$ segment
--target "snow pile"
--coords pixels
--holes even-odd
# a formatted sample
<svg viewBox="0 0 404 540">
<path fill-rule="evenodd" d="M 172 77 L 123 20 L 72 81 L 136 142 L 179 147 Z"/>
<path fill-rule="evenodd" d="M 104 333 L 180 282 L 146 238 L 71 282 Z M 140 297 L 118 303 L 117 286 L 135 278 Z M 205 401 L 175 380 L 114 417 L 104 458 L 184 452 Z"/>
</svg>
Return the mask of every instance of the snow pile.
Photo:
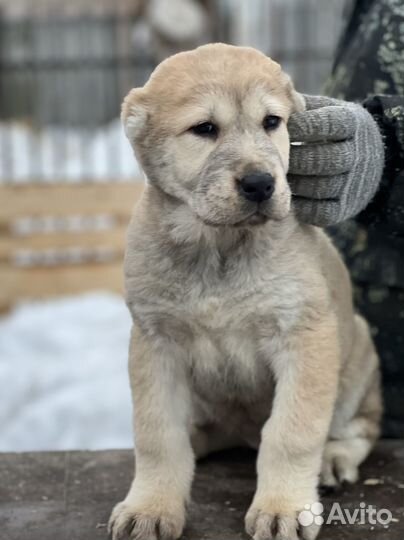
<svg viewBox="0 0 404 540">
<path fill-rule="evenodd" d="M 122 448 L 132 446 L 131 408 L 129 385 L 127 373 L 127 353 L 131 323 L 128 310 L 119 296 L 108 293 L 94 293 L 81 296 L 23 305 L 7 317 L 0 319 L 0 451 L 9 451 Z"/>
<path fill-rule="evenodd" d="M 95 180 L 109 180 L 113 179 L 128 180 L 141 177 L 141 172 L 133 154 L 133 151 L 124 133 L 120 120 L 117 119 L 102 127 L 90 129 L 66 127 L 45 127 L 37 131 L 25 124 L 16 122 L 6 123 L 0 123 L 0 182 L 10 180 L 18 182 L 40 179 L 54 181 L 59 179 L 66 181 Z"/>
</svg>

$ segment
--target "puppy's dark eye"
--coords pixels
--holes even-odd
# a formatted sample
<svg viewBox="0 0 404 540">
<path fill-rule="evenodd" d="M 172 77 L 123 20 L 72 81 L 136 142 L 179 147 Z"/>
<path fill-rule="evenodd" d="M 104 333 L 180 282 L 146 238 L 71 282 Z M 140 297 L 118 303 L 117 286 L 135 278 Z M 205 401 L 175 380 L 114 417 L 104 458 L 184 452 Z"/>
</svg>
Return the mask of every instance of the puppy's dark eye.
<svg viewBox="0 0 404 540">
<path fill-rule="evenodd" d="M 263 126 L 266 131 L 274 130 L 279 126 L 281 122 L 281 118 L 277 116 L 273 115 L 268 115 L 264 118 L 263 122 Z"/>
<path fill-rule="evenodd" d="M 216 138 L 218 134 L 219 130 L 217 126 L 214 124 L 210 122 L 204 122 L 191 127 L 190 130 L 191 132 L 198 136 L 208 138 Z"/>
</svg>

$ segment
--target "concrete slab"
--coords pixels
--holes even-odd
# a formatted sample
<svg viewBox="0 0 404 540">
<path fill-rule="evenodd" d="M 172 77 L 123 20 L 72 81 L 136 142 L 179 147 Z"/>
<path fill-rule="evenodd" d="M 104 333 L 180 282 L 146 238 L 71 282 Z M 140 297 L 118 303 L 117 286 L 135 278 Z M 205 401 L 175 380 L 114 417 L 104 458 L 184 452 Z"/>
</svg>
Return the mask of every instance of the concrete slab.
<svg viewBox="0 0 404 540">
<path fill-rule="evenodd" d="M 99 452 L 33 453 L 27 454 L 0 454 L 0 540 L 103 540 L 107 538 L 106 523 L 113 505 L 124 497 L 131 480 L 133 465 L 132 453 L 128 450 Z M 255 454 L 241 449 L 215 455 L 198 464 L 187 528 L 183 540 L 238 540 L 247 538 L 243 530 L 243 518 L 254 493 L 255 481 Z M 327 495 L 322 499 L 326 507 L 325 518 L 335 501 L 340 502 L 342 511 L 360 509 L 360 503 L 391 511 L 394 519 L 387 527 L 368 523 L 351 525 L 331 524 L 324 527 L 319 539 L 346 540 L 404 540 L 404 441 L 385 441 L 380 443 L 372 456 L 362 468 L 362 479 L 357 485 L 345 488 L 340 493 Z"/>
</svg>

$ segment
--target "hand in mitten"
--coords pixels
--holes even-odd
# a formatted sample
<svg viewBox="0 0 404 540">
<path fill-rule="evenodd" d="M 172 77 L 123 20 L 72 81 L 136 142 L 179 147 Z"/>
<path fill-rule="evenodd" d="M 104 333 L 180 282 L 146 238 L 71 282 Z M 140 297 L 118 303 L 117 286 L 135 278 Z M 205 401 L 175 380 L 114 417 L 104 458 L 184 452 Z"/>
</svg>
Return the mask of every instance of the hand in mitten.
<svg viewBox="0 0 404 540">
<path fill-rule="evenodd" d="M 305 96 L 306 111 L 292 114 L 288 124 L 291 146 L 288 180 L 292 191 L 296 216 L 301 221 L 322 227 L 335 224 L 354 216 L 366 207 L 376 192 L 381 178 L 384 166 L 384 152 L 383 141 L 377 125 L 370 114 L 360 105 L 320 96 Z"/>
</svg>

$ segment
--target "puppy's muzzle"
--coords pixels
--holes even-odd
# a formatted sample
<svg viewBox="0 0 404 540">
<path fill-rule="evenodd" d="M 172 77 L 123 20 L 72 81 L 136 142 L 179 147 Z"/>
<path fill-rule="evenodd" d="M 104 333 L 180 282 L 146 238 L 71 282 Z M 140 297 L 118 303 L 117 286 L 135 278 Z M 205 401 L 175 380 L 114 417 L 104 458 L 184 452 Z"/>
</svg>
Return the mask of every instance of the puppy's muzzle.
<svg viewBox="0 0 404 540">
<path fill-rule="evenodd" d="M 245 176 L 239 181 L 238 188 L 240 195 L 250 201 L 260 203 L 270 199 L 273 194 L 275 187 L 275 181 L 272 175 L 265 173 L 253 173 Z"/>
</svg>

